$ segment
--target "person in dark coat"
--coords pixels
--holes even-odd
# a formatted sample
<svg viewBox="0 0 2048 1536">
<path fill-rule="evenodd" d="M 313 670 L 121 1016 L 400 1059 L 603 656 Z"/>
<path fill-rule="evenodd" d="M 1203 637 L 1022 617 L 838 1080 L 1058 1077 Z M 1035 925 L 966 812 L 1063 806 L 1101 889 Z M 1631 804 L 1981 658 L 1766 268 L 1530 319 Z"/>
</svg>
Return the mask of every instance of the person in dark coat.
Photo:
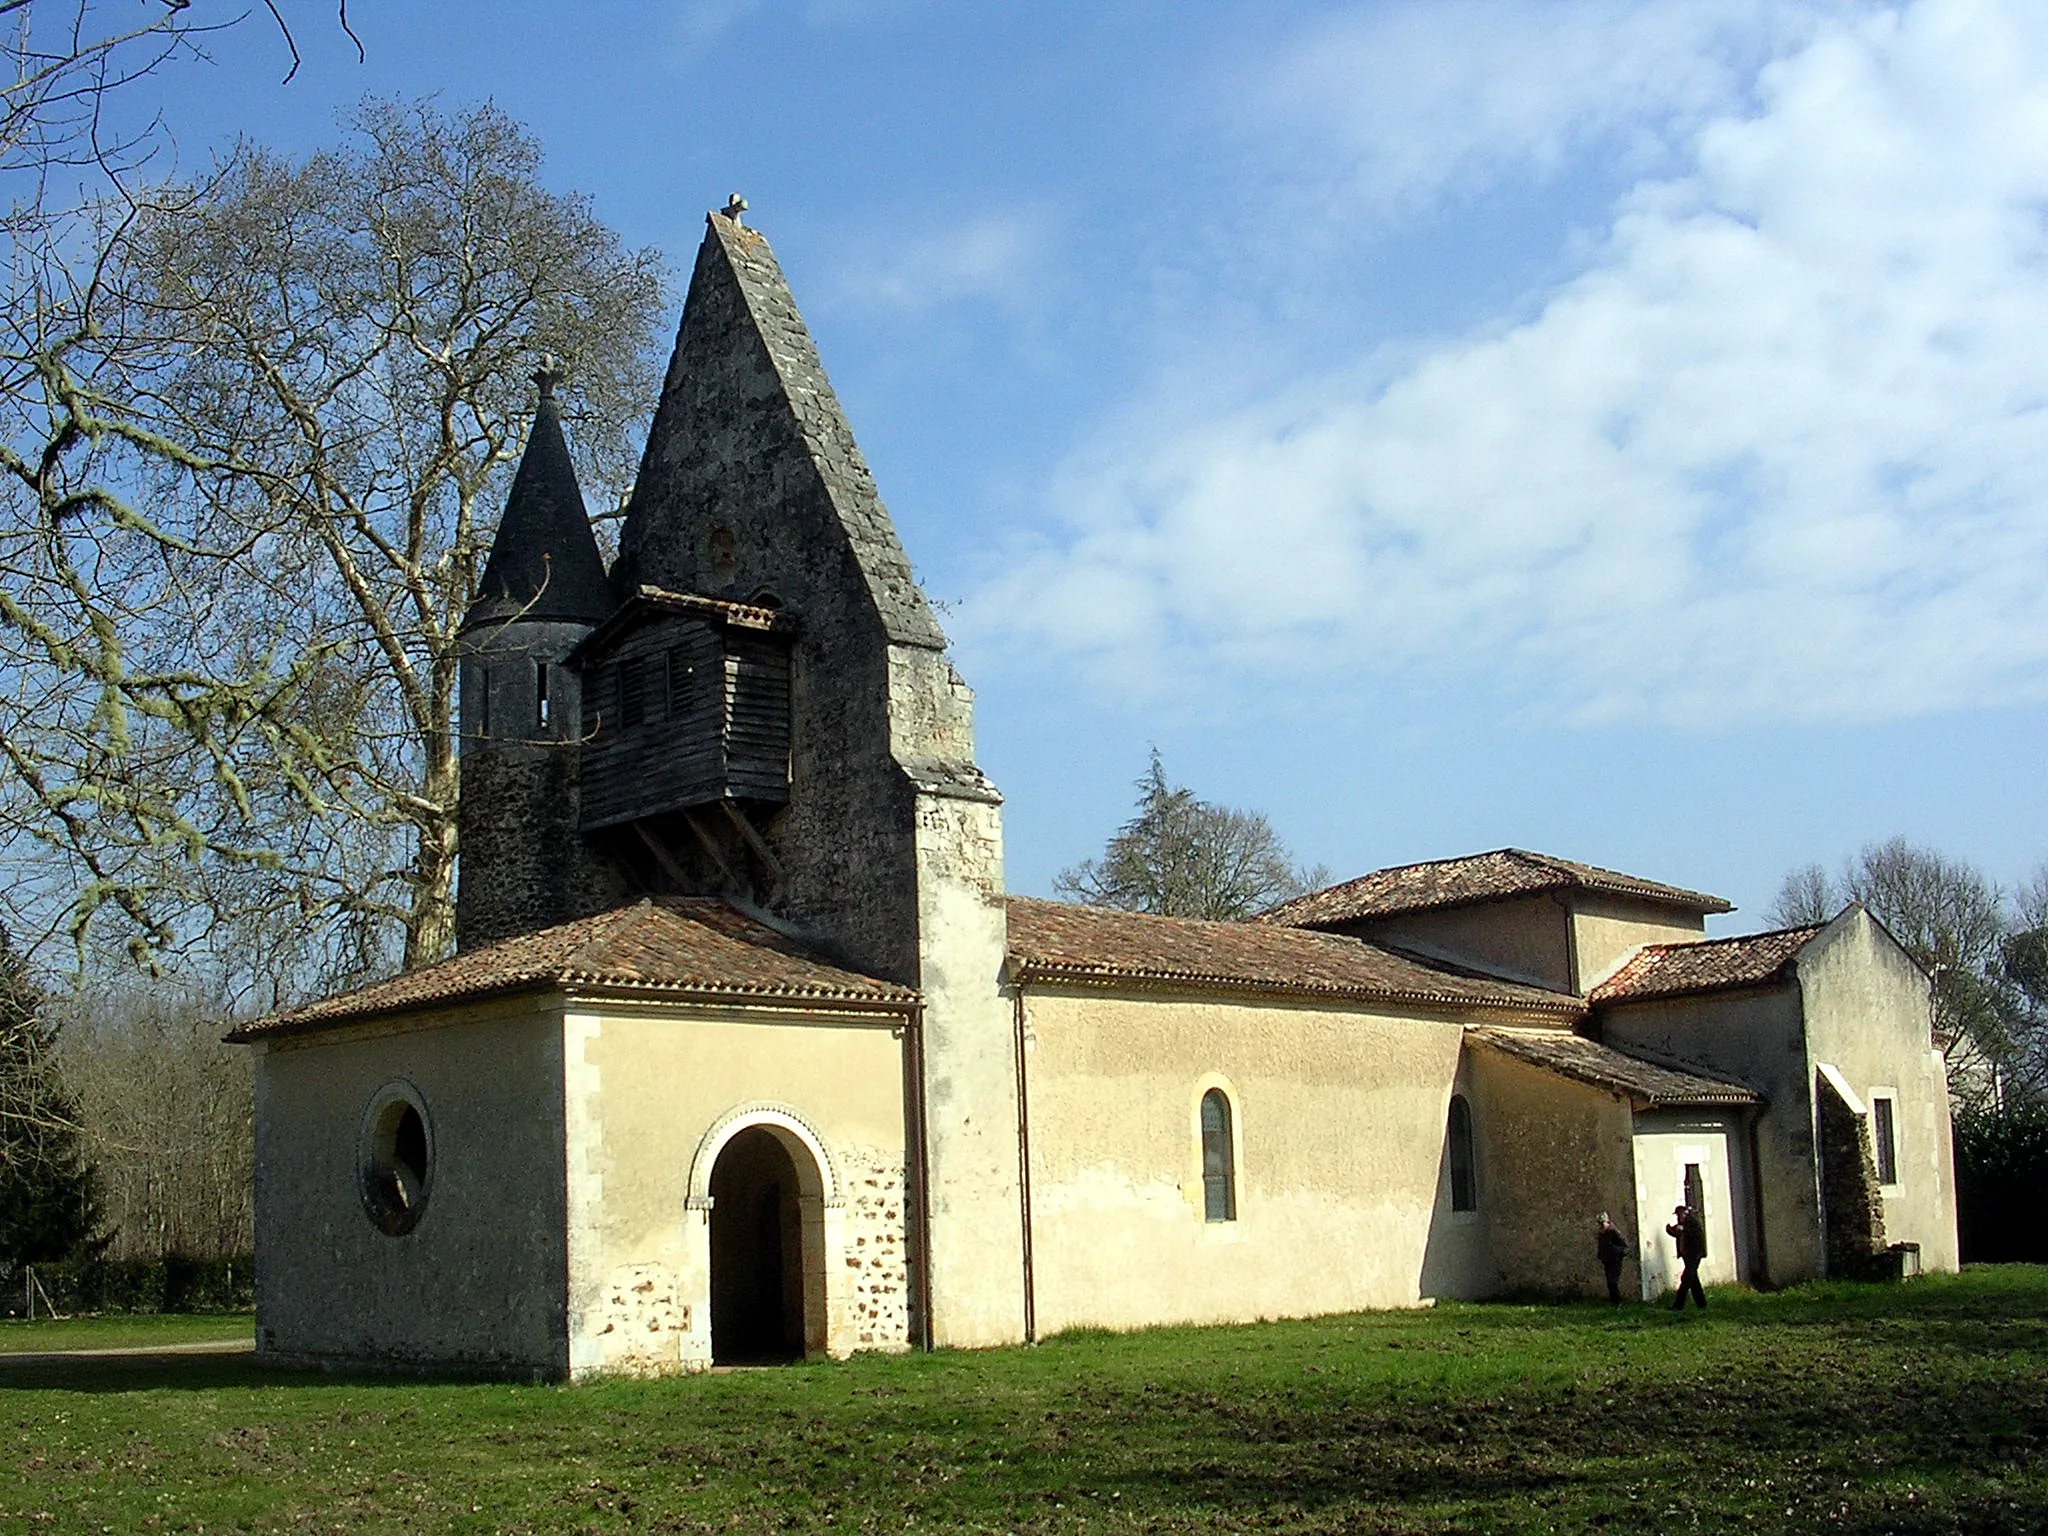
<svg viewBox="0 0 2048 1536">
<path fill-rule="evenodd" d="M 1621 1271 L 1628 1251 L 1628 1241 L 1613 1224 L 1608 1213 L 1604 1212 L 1600 1214 L 1596 1242 L 1597 1255 L 1604 1274 L 1610 1303 L 1619 1303 L 1622 1299 L 1620 1284 Z"/>
<path fill-rule="evenodd" d="M 1674 1209 L 1675 1221 L 1666 1228 L 1667 1233 L 1675 1239 L 1682 1264 L 1674 1310 L 1683 1310 L 1688 1291 L 1692 1296 L 1701 1310 L 1707 1305 L 1697 1268 L 1708 1252 L 1703 1221 L 1700 1214 L 1687 1204 L 1681 1204 Z"/>
</svg>

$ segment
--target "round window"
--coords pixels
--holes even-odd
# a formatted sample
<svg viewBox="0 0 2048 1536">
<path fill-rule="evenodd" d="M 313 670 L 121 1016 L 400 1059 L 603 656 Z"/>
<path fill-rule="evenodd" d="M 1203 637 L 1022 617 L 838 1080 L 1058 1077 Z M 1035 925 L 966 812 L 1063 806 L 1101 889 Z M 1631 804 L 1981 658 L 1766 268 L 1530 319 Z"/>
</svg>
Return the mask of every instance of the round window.
<svg viewBox="0 0 2048 1536">
<path fill-rule="evenodd" d="M 359 1156 L 359 1171 L 363 1203 L 372 1221 L 387 1234 L 400 1235 L 413 1230 L 424 1210 L 430 1192 L 433 1166 L 432 1139 L 421 1099 L 411 1084 L 395 1083 L 379 1091 L 365 1116 Z"/>
</svg>

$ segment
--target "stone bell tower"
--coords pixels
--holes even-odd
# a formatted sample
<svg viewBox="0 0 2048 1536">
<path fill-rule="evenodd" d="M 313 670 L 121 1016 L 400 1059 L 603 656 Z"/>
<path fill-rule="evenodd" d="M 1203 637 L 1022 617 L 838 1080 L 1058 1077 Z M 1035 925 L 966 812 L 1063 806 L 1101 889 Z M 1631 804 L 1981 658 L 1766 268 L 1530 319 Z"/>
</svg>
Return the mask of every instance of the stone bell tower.
<svg viewBox="0 0 2048 1536">
<path fill-rule="evenodd" d="M 709 218 L 612 575 L 614 602 L 648 602 L 650 589 L 784 616 L 788 649 L 788 795 L 754 820 L 773 866 L 773 911 L 851 966 L 922 991 L 932 1319 L 937 1343 L 987 1344 L 1023 1337 L 1014 1017 L 1001 983 L 1006 951 L 1000 796 L 973 761 L 972 694 L 948 660 L 946 638 L 920 589 L 767 240 L 742 224 L 739 201 Z"/>
<path fill-rule="evenodd" d="M 460 663 L 461 776 L 458 822 L 460 853 L 456 923 L 458 948 L 468 948 L 614 905 L 631 895 L 578 837 L 580 679 L 566 658 L 615 607 L 573 468 L 553 394 L 563 372 L 548 358 L 534 377 L 539 393 L 532 427 L 478 591 L 458 636 Z"/>
</svg>

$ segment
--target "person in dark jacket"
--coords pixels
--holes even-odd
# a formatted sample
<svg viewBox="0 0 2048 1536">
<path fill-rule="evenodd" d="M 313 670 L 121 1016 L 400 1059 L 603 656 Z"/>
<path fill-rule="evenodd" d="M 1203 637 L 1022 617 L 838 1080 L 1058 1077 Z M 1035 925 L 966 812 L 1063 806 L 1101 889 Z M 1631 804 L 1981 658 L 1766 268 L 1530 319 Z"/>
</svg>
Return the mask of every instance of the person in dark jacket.
<svg viewBox="0 0 2048 1536">
<path fill-rule="evenodd" d="M 1596 1242 L 1597 1255 L 1605 1276 L 1609 1303 L 1619 1303 L 1622 1299 L 1620 1284 L 1621 1271 L 1628 1251 L 1628 1241 L 1613 1224 L 1608 1213 L 1604 1212 L 1600 1214 Z"/>
<path fill-rule="evenodd" d="M 1667 1233 L 1675 1239 L 1682 1264 L 1674 1310 L 1683 1310 L 1688 1292 L 1692 1295 L 1700 1309 L 1705 1309 L 1706 1301 L 1697 1268 L 1708 1252 L 1703 1221 L 1700 1214 L 1687 1204 L 1681 1204 L 1674 1209 L 1675 1221 L 1666 1228 Z"/>
</svg>

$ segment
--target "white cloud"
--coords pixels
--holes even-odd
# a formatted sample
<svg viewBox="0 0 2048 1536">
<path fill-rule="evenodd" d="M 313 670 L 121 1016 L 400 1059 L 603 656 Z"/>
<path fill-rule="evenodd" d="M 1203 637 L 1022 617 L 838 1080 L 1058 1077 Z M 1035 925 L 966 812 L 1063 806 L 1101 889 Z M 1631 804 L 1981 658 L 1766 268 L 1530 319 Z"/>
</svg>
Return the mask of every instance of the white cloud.
<svg viewBox="0 0 2048 1536">
<path fill-rule="evenodd" d="M 892 229 L 887 239 L 853 239 L 844 243 L 851 263 L 837 273 L 836 298 L 859 307 L 901 311 L 923 310 L 968 299 L 1006 299 L 1028 283 L 1038 269 L 1054 227 L 1049 211 L 1039 206 L 987 211 L 961 222 L 917 232 Z"/>
<path fill-rule="evenodd" d="M 678 38 L 687 49 L 699 50 L 710 46 L 740 22 L 763 7 L 764 0 L 685 0 L 675 8 L 674 23 Z"/>
<path fill-rule="evenodd" d="M 1755 68 L 1841 9 L 1836 0 L 1628 0 L 1409 0 L 1339 13 L 1306 31 L 1254 74 L 1247 88 L 1258 124 L 1292 126 L 1329 171 L 1329 180 L 1374 212 L 1482 188 L 1506 175 L 1553 175 L 1591 147 L 1668 150 L 1671 140 L 1741 96 Z"/>
<path fill-rule="evenodd" d="M 1431 669 L 1486 678 L 1545 709 L 1700 720 L 1783 715 L 1876 717 L 2048 696 L 2048 237 L 2048 32 L 2036 7 L 1981 0 L 1922 0 L 1820 20 L 1798 46 L 1751 74 L 1686 137 L 1683 173 L 1639 184 L 1621 201 L 1596 256 L 1524 320 L 1396 362 L 1377 356 L 1273 399 L 1107 443 L 1071 465 L 1056 493 L 1066 525 L 976 593 L 963 614 L 966 638 L 993 651 L 1026 640 L 1068 650 L 1119 687 L 1190 674 L 1283 686 L 1307 657 L 1323 658 L 1322 684 Z M 1585 67 L 1596 81 L 1619 67 L 1604 54 Z M 1453 142 L 1429 176 L 1469 153 Z"/>
</svg>

